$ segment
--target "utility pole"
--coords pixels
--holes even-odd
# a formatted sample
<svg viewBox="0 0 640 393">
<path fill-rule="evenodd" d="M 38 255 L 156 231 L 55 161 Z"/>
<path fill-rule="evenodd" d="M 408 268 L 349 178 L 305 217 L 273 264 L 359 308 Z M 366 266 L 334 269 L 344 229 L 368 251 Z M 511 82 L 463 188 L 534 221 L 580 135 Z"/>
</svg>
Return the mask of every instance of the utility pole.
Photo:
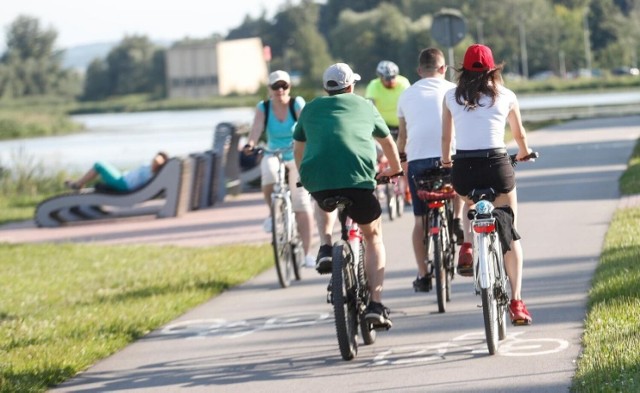
<svg viewBox="0 0 640 393">
<path fill-rule="evenodd" d="M 590 76 L 592 72 L 592 63 L 590 43 L 590 33 L 588 23 L 588 7 L 583 14 L 583 27 L 584 47 L 585 53 L 586 67 L 589 72 Z"/>
</svg>

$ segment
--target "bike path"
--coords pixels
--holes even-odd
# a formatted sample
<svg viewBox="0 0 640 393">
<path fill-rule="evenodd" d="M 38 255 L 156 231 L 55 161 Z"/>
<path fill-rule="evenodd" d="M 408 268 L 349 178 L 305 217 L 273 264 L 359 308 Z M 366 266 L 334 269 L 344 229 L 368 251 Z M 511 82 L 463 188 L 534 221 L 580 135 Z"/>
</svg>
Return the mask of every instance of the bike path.
<svg viewBox="0 0 640 393">
<path fill-rule="evenodd" d="M 388 257 L 384 301 L 391 309 L 394 326 L 389 332 L 379 332 L 376 344 L 360 347 L 358 357 L 348 363 L 341 359 L 337 345 L 331 307 L 325 301 L 327 278 L 308 270 L 302 281 L 287 289 L 280 289 L 272 269 L 188 312 L 174 321 L 95 365 L 54 390 L 64 392 L 113 391 L 158 392 L 272 392 L 293 391 L 324 392 L 334 390 L 353 392 L 389 391 L 416 392 L 429 391 L 446 392 L 560 392 L 568 390 L 579 353 L 587 295 L 608 225 L 619 203 L 618 181 L 640 132 L 640 116 L 576 121 L 528 134 L 530 145 L 542 154 L 538 162 L 518 164 L 519 222 L 525 256 L 523 294 L 535 323 L 527 327 L 508 327 L 508 336 L 495 356 L 489 356 L 484 341 L 482 313 L 470 279 L 458 277 L 453 281 L 453 295 L 445 314 L 438 314 L 435 293 L 417 294 L 412 292 L 411 285 L 415 270 L 408 236 L 414 219 L 409 215 L 383 225 Z"/>
</svg>

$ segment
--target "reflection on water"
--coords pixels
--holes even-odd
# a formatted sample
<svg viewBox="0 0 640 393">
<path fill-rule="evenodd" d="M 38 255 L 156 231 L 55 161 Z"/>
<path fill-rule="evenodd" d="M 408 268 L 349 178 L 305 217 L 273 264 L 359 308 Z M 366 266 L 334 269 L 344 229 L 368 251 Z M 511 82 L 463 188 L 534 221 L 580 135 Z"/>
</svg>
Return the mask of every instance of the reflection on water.
<svg viewBox="0 0 640 393">
<path fill-rule="evenodd" d="M 213 140 L 213 132 L 216 125 L 222 122 L 252 122 L 254 108 L 234 108 L 230 109 L 174 111 L 110 114 L 81 115 L 73 116 L 76 121 L 84 123 L 89 131 L 77 134 L 55 137 L 39 138 L 0 142 L 0 165 L 11 166 L 16 157 L 30 157 L 45 164 L 47 168 L 75 171 L 85 170 L 96 160 L 106 160 L 121 168 L 130 168 L 149 161 L 155 152 L 165 149 L 170 155 L 182 156 L 211 149 Z"/>
</svg>

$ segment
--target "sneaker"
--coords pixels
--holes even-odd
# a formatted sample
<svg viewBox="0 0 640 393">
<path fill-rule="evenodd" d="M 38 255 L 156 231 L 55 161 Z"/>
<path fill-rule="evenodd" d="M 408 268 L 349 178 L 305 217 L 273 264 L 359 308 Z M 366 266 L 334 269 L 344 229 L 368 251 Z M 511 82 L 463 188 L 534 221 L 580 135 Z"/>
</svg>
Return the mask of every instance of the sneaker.
<svg viewBox="0 0 640 393">
<path fill-rule="evenodd" d="M 432 282 L 431 278 L 428 274 L 427 276 L 421 277 L 418 276 L 414 282 L 413 280 L 413 287 L 415 292 L 429 292 L 432 288 Z"/>
<path fill-rule="evenodd" d="M 365 311 L 365 320 L 371 324 L 373 328 L 385 328 L 388 330 L 393 325 L 389 317 L 390 310 L 382 305 L 383 304 L 377 302 L 371 301 L 367 307 Z"/>
<path fill-rule="evenodd" d="M 315 268 L 316 264 L 316 258 L 309 254 L 305 256 L 305 260 L 304 267 L 309 268 Z"/>
<path fill-rule="evenodd" d="M 263 230 L 267 233 L 271 233 L 273 225 L 272 224 L 272 217 L 270 216 L 266 218 L 263 223 Z"/>
<path fill-rule="evenodd" d="M 513 325 L 530 325 L 532 322 L 532 318 L 525 305 L 522 300 L 511 300 L 510 304 L 509 309 L 511 320 Z"/>
<path fill-rule="evenodd" d="M 473 256 L 472 247 L 471 243 L 463 243 L 460 249 L 458 262 L 457 269 L 458 274 L 462 276 L 469 277 L 473 276 Z"/>
<path fill-rule="evenodd" d="M 315 266 L 318 273 L 323 274 L 331 273 L 332 269 L 332 260 L 333 246 L 324 244 L 320 246 L 318 254 L 316 260 L 316 264 Z"/>
<path fill-rule="evenodd" d="M 456 244 L 461 246 L 464 242 L 464 231 L 461 219 L 457 218 L 453 218 L 453 231 L 456 238 Z"/>
</svg>

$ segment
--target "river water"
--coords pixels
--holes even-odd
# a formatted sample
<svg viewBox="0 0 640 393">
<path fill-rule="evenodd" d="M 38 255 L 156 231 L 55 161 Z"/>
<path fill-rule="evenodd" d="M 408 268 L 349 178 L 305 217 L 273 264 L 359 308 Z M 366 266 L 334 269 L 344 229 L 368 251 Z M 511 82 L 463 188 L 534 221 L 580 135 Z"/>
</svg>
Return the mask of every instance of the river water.
<svg viewBox="0 0 640 393">
<path fill-rule="evenodd" d="M 6 141 L 0 143 L 0 166 L 12 167 L 18 162 L 24 163 L 28 161 L 41 163 L 48 169 L 55 170 L 82 171 L 91 166 L 93 162 L 100 159 L 109 161 L 121 168 L 130 168 L 147 162 L 158 150 L 164 150 L 173 156 L 182 156 L 211 149 L 215 126 L 222 122 L 241 122 L 248 123 L 252 121 L 254 108 L 234 108 L 230 109 L 172 111 L 82 115 L 72 116 L 75 120 L 85 124 L 87 132 L 63 136 Z M 523 111 L 530 109 L 561 108 L 584 106 L 611 105 L 635 103 L 640 104 L 640 91 L 584 94 L 564 94 L 525 96 L 518 98 Z"/>
</svg>

